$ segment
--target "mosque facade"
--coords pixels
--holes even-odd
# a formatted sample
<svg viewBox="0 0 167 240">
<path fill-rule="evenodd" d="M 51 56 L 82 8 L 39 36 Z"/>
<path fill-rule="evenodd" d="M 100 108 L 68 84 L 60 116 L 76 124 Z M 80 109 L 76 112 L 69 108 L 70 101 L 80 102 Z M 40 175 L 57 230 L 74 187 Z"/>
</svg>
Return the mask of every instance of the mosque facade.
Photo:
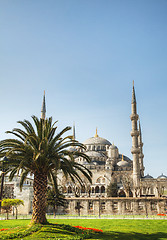
<svg viewBox="0 0 167 240">
<path fill-rule="evenodd" d="M 81 149 L 78 149 L 88 155 L 91 161 L 89 163 L 80 157 L 74 160 L 83 165 L 92 172 L 92 184 L 83 176 L 81 176 L 84 182 L 82 186 L 78 183 L 74 183 L 64 177 L 61 171 L 58 174 L 58 183 L 67 200 L 67 204 L 66 207 L 58 209 L 58 213 L 86 215 L 99 215 L 103 214 L 107 215 L 118 214 L 142 214 L 146 215 L 151 214 L 164 214 L 167 210 L 167 176 L 161 174 L 157 179 L 149 175 L 144 175 L 144 157 L 143 150 L 142 133 L 138 115 L 137 112 L 137 106 L 134 86 L 133 84 L 131 110 L 131 115 L 130 117 L 132 125 L 131 135 L 132 139 L 132 146 L 131 151 L 132 155 L 132 159 L 119 152 L 119 148 L 106 139 L 99 136 L 96 128 L 95 136 L 88 139 L 84 142 L 85 150 Z M 20 209 L 20 213 L 25 212 L 28 214 L 32 212 L 32 206 L 33 192 L 32 188 L 33 178 L 32 175 L 24 184 L 22 192 L 20 194 L 18 180 L 17 178 L 11 183 L 6 179 L 5 186 L 12 189 L 14 197 L 22 199 L 26 201 L 26 207 Z M 46 114 L 45 97 L 42 108 L 42 114 Z M 72 136 L 75 138 L 75 128 Z M 69 151 L 75 151 L 76 149 L 72 148 Z"/>
</svg>

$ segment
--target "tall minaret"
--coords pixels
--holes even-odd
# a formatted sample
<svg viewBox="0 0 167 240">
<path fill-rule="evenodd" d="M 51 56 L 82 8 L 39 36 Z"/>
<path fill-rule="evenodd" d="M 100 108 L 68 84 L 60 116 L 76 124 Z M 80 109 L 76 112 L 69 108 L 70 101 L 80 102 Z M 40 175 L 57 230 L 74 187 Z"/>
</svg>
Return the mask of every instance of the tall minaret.
<svg viewBox="0 0 167 240">
<path fill-rule="evenodd" d="M 132 129 L 131 133 L 132 139 L 132 147 L 131 152 L 133 156 L 133 180 L 134 188 L 139 187 L 140 183 L 140 171 L 139 160 L 139 156 L 140 150 L 138 146 L 138 139 L 139 133 L 137 125 L 137 121 L 139 116 L 138 117 L 137 110 L 136 101 L 134 85 L 134 80 L 133 82 L 132 100 L 131 106 L 132 108 L 132 113 L 130 117 L 132 122 Z"/>
<path fill-rule="evenodd" d="M 41 119 L 45 119 L 46 111 L 45 97 L 45 90 L 44 92 L 43 101 L 41 111 Z"/>
<path fill-rule="evenodd" d="M 143 157 L 144 159 L 143 148 L 142 135 L 140 121 L 139 119 L 139 133 L 138 142 L 140 151 L 139 155 L 139 159 L 140 171 L 141 177 L 144 177 L 144 172 Z"/>
</svg>

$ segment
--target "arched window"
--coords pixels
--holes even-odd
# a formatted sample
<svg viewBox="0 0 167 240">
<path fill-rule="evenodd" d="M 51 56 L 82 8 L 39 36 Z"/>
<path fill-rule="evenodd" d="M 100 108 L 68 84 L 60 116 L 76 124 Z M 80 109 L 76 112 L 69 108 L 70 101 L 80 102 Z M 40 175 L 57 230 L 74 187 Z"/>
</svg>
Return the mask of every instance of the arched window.
<svg viewBox="0 0 167 240">
<path fill-rule="evenodd" d="M 99 177 L 96 181 L 96 183 L 105 183 L 105 178 L 103 177 Z M 100 167 L 99 168 L 100 170 Z"/>
<path fill-rule="evenodd" d="M 85 193 L 85 187 L 84 184 L 81 188 L 81 193 Z"/>
<path fill-rule="evenodd" d="M 98 178 L 96 182 L 96 183 L 100 183 L 101 182 L 101 178 Z"/>
<path fill-rule="evenodd" d="M 100 182 L 105 183 L 105 178 L 102 178 L 102 181 Z"/>
<path fill-rule="evenodd" d="M 72 193 L 72 189 L 70 185 L 68 188 L 68 193 Z"/>
<path fill-rule="evenodd" d="M 101 188 L 101 193 L 105 193 L 105 187 L 103 185 Z"/>
<path fill-rule="evenodd" d="M 126 195 L 123 189 L 121 189 L 119 193 L 119 197 L 126 197 Z"/>
<path fill-rule="evenodd" d="M 80 193 L 80 188 L 78 187 L 75 188 L 75 192 L 78 196 Z"/>
<path fill-rule="evenodd" d="M 65 185 L 63 188 L 63 193 L 67 193 L 67 187 Z"/>
<path fill-rule="evenodd" d="M 99 186 L 96 186 L 95 189 L 95 193 L 99 193 Z"/>
</svg>

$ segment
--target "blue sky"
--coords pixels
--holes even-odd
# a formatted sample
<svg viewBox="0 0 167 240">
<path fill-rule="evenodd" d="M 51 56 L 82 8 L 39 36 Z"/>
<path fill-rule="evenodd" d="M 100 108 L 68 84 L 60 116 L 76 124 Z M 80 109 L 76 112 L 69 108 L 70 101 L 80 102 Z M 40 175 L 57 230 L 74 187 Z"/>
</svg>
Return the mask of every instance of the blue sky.
<svg viewBox="0 0 167 240">
<path fill-rule="evenodd" d="M 98 127 L 98 134 L 118 146 L 120 152 L 132 158 L 130 151 L 131 147 L 131 123 L 130 119 L 132 83 L 134 79 L 139 113 L 143 133 L 145 174 L 149 173 L 155 177 L 163 173 L 167 175 L 167 101 L 166 93 L 167 83 L 167 0 L 161 0 L 112 0 L 50 0 L 46 1 L 40 0 L 6 0 L 0 2 L 0 78 L 1 84 L 0 91 L 1 115 L 0 140 L 8 137 L 5 131 L 17 127 L 17 120 L 30 119 L 32 115 L 40 116 L 43 93 L 46 90 L 47 116 L 53 116 L 53 120 L 59 120 L 58 125 L 60 130 L 67 125 L 72 125 L 75 120 L 77 139 L 82 142 L 88 138 L 94 136 L 96 127 Z"/>
</svg>

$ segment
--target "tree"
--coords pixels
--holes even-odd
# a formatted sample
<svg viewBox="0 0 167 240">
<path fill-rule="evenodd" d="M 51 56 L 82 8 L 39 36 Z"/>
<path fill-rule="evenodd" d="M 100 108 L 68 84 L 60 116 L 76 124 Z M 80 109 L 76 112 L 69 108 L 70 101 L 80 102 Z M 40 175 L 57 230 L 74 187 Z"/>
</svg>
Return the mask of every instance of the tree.
<svg viewBox="0 0 167 240">
<path fill-rule="evenodd" d="M 56 214 L 56 210 L 58 206 L 65 206 L 67 202 L 67 201 L 64 196 L 64 195 L 59 192 L 59 190 L 57 191 L 54 190 L 56 189 L 51 189 L 49 188 L 47 192 L 47 204 L 48 206 L 52 206 L 53 208 L 54 217 Z"/>
<path fill-rule="evenodd" d="M 132 197 L 133 196 L 132 192 L 133 186 L 132 177 L 130 175 L 126 174 L 125 173 L 122 177 L 121 181 L 123 186 L 124 192 L 125 190 L 126 197 Z"/>
<path fill-rule="evenodd" d="M 80 212 L 83 207 L 80 203 L 80 201 L 78 201 L 76 207 L 75 205 L 75 210 L 79 211 L 78 212 L 78 216 L 80 216 Z"/>
<path fill-rule="evenodd" d="M 19 199 L 12 199 L 13 205 L 11 206 L 14 206 L 16 210 L 16 218 L 17 220 L 18 210 L 18 206 L 23 205 L 24 205 L 24 201 Z"/>
<path fill-rule="evenodd" d="M 24 205 L 24 204 L 23 200 L 17 199 L 3 199 L 2 202 L 2 207 L 6 213 L 7 215 L 7 221 L 9 218 L 9 213 L 12 209 L 12 206 L 16 208 L 16 220 L 17 218 L 17 207 L 20 205 Z"/>
<path fill-rule="evenodd" d="M 17 122 L 22 126 L 23 130 L 19 128 L 15 128 L 11 131 L 7 131 L 7 133 L 14 135 L 16 139 L 8 139 L 0 141 L 0 157 L 6 156 L 8 159 L 8 166 L 10 166 L 9 173 L 10 171 L 9 179 L 12 180 L 15 174 L 21 174 L 20 181 L 20 187 L 21 189 L 28 174 L 32 173 L 34 176 L 33 186 L 34 194 L 33 204 L 32 223 L 39 223 L 44 224 L 47 222 L 46 215 L 46 197 L 48 180 L 53 182 L 55 189 L 57 189 L 57 180 L 56 175 L 58 170 L 62 170 L 66 178 L 70 177 L 73 182 L 77 180 L 81 185 L 83 181 L 79 173 L 81 172 L 91 183 L 91 172 L 85 167 L 75 161 L 75 157 L 83 157 L 85 160 L 90 161 L 89 157 L 79 150 L 73 151 L 69 151 L 69 148 L 73 146 L 85 149 L 84 145 L 73 139 L 73 136 L 69 136 L 63 137 L 72 127 L 66 127 L 60 132 L 56 134 L 57 127 L 55 125 L 57 122 L 52 123 L 52 118 L 44 119 L 39 119 L 35 116 L 32 116 L 35 127 L 27 120 Z"/>
<path fill-rule="evenodd" d="M 5 199 L 3 200 L 2 201 L 1 206 L 6 213 L 7 215 L 7 221 L 9 218 L 9 212 L 11 212 L 12 206 L 12 199 Z"/>
<path fill-rule="evenodd" d="M 107 186 L 107 196 L 110 197 L 117 197 L 118 191 L 117 183 L 113 182 L 109 182 L 111 183 Z"/>
<path fill-rule="evenodd" d="M 1 173 L 1 180 L 0 195 L 0 214 L 1 212 L 1 202 L 3 197 L 3 193 L 4 181 L 5 173 L 7 169 L 6 168 L 5 170 L 4 163 L 8 161 L 8 160 L 5 156 L 1 161 L 0 168 L 2 172 Z"/>
</svg>

